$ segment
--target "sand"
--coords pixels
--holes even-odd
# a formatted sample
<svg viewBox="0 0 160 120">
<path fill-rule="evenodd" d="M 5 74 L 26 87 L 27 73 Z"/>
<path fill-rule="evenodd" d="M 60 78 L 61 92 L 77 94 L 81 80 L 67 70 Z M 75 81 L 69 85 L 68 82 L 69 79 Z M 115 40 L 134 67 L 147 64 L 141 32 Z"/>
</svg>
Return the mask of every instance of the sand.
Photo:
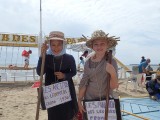
<svg viewBox="0 0 160 120">
<path fill-rule="evenodd" d="M 37 103 L 37 89 L 35 88 L 31 88 L 32 83 L 10 83 L 6 84 L 4 83 L 0 83 L 0 120 L 35 120 Z M 128 83 L 128 87 L 126 91 L 125 87 L 126 89 L 126 80 L 120 80 L 119 83 L 119 87 L 116 91 L 120 96 L 121 97 L 144 97 L 149 95 L 147 93 L 144 87 L 143 91 L 141 88 L 138 88 L 137 92 L 134 91 L 133 83 L 131 82 Z M 39 120 L 47 120 L 47 115 L 46 110 L 43 110 L 39 109 Z M 78 87 L 76 84 L 76 89 L 77 91 Z"/>
</svg>

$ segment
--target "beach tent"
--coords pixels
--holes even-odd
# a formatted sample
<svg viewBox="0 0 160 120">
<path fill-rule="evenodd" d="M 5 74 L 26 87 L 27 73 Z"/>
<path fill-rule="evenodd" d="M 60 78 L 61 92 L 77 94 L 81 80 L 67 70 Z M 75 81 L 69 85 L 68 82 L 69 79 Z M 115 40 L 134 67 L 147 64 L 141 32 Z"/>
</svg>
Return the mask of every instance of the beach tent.
<svg viewBox="0 0 160 120">
<path fill-rule="evenodd" d="M 91 49 L 90 49 L 86 46 L 86 42 L 78 42 L 80 43 L 68 44 L 67 48 L 70 49 L 71 49 L 76 52 L 82 52 L 86 50 L 90 51 L 91 53 Z"/>
</svg>

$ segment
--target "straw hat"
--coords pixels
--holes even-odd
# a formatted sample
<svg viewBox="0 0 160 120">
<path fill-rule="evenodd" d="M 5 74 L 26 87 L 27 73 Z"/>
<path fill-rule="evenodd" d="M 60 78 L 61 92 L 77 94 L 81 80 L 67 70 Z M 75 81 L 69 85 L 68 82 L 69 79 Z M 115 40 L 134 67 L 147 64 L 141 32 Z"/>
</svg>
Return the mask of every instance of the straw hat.
<svg viewBox="0 0 160 120">
<path fill-rule="evenodd" d="M 50 32 L 49 36 L 49 40 L 61 40 L 66 42 L 65 38 L 64 37 L 64 33 L 59 31 L 54 31 Z"/>
<path fill-rule="evenodd" d="M 104 31 L 100 30 L 97 30 L 93 32 L 91 38 L 92 39 L 90 39 L 86 42 L 86 46 L 90 48 L 92 48 L 93 41 L 98 40 L 104 40 L 108 41 L 108 47 L 111 48 L 116 46 L 117 44 L 117 39 L 118 39 L 120 38 L 108 37 L 108 33 L 107 35 Z"/>
</svg>

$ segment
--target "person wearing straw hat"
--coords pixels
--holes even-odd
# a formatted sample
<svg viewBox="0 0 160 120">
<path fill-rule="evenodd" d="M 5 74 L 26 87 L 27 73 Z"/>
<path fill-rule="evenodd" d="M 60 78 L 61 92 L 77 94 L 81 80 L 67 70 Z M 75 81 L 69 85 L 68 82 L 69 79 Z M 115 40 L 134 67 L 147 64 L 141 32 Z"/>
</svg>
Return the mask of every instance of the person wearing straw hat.
<svg viewBox="0 0 160 120">
<path fill-rule="evenodd" d="M 75 89 L 72 77 L 76 75 L 76 66 L 74 57 L 71 55 L 66 53 L 66 46 L 67 42 L 65 38 L 64 37 L 64 33 L 59 31 L 51 31 L 49 35 L 49 49 L 48 46 L 44 42 L 41 48 L 41 55 L 46 52 L 45 63 L 44 67 L 45 81 L 45 86 L 47 86 L 56 83 L 62 82 L 65 80 L 67 80 L 71 97 L 71 101 L 58 105 L 55 106 L 47 109 L 48 115 L 48 120 L 70 120 L 75 116 L 76 116 L 78 111 L 78 107 Z M 37 74 L 40 75 L 41 70 L 42 58 L 40 55 L 38 62 L 37 69 Z"/>
<path fill-rule="evenodd" d="M 117 76 L 116 71 L 113 65 L 109 63 L 108 58 L 108 57 L 106 54 L 110 48 L 114 47 L 117 45 L 117 41 L 116 38 L 112 37 L 108 37 L 108 34 L 101 30 L 96 30 L 98 31 L 94 31 L 90 39 L 86 42 L 86 46 L 92 49 L 95 53 L 88 59 L 87 60 L 84 67 L 84 73 L 80 82 L 79 88 L 79 92 L 78 101 L 79 110 L 82 114 L 86 112 L 86 110 L 82 104 L 82 101 L 93 100 L 101 100 L 106 98 L 107 84 L 107 79 L 109 76 L 110 74 L 110 94 L 112 94 L 112 90 L 118 88 L 118 80 Z M 87 120 L 86 114 L 84 114 L 84 120 Z"/>
</svg>

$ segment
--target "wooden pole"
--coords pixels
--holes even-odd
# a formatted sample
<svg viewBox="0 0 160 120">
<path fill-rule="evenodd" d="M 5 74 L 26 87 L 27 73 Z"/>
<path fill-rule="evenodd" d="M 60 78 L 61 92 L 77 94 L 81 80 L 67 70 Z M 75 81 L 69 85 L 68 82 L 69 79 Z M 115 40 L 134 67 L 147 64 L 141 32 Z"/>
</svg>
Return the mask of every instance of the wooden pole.
<svg viewBox="0 0 160 120">
<path fill-rule="evenodd" d="M 41 52 L 41 48 L 42 38 L 42 8 L 41 3 L 42 5 L 42 0 L 40 0 L 40 38 L 38 42 L 38 51 L 39 57 L 42 52 L 42 60 L 41 69 L 40 80 L 40 84 L 38 94 L 38 99 L 36 112 L 36 116 L 35 120 L 38 120 L 39 118 L 39 111 L 41 99 L 42 86 L 43 80 L 44 69 L 45 61 L 46 51 Z M 45 45 L 47 43 L 45 40 Z"/>
<path fill-rule="evenodd" d="M 110 76 L 109 74 L 107 81 L 106 95 L 106 101 L 105 114 L 105 120 L 108 120 L 108 114 L 109 100 L 110 86 Z M 107 58 L 108 56 L 108 61 L 111 65 L 112 57 L 112 50 L 110 50 L 107 55 L 108 55 Z"/>
<path fill-rule="evenodd" d="M 43 80 L 44 69 L 45 63 L 46 52 L 45 50 L 42 54 L 42 59 L 41 70 L 40 79 L 40 83 L 38 95 L 38 100 L 37 105 L 36 116 L 35 120 L 39 120 L 39 111 L 41 99 L 42 86 Z M 45 40 L 45 45 L 47 43 Z"/>
<path fill-rule="evenodd" d="M 121 112 L 123 112 L 133 116 L 144 120 L 148 120 L 150 119 L 140 116 L 139 116 L 135 114 L 128 112 L 124 110 L 121 110 Z"/>
</svg>

